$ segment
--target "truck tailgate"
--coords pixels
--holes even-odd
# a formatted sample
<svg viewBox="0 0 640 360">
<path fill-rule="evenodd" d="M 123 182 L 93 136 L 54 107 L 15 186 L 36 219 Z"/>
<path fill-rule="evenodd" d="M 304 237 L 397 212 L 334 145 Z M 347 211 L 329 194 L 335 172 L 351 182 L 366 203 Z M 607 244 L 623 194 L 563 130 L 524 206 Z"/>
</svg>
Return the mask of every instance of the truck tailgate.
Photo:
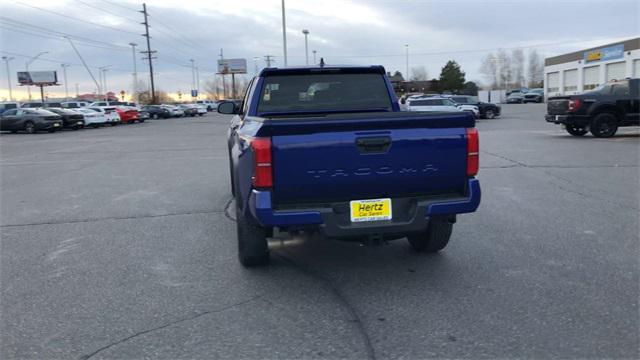
<svg viewBox="0 0 640 360">
<path fill-rule="evenodd" d="M 276 204 L 304 203 L 412 196 L 425 196 L 464 193 L 467 180 L 466 170 L 467 148 L 465 127 L 473 127 L 473 121 L 468 114 L 433 115 L 416 113 L 409 115 L 378 119 L 361 119 L 351 123 L 351 129 L 343 125 L 350 122 L 341 121 L 339 131 L 329 131 L 336 128 L 324 122 L 316 126 L 305 126 L 311 133 L 294 132 L 290 134 L 283 130 L 284 123 L 279 122 L 280 129 L 273 131 L 272 139 L 274 186 L 273 193 Z M 295 128 L 295 120 L 291 125 Z"/>
</svg>

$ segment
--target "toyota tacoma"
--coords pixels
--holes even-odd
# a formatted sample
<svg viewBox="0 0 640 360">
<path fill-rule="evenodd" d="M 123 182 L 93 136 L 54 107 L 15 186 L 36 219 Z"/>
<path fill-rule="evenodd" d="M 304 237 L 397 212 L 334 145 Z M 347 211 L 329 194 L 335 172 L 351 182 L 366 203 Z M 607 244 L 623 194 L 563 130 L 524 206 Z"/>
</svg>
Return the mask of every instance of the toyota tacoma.
<svg viewBox="0 0 640 360">
<path fill-rule="evenodd" d="M 449 241 L 457 214 L 474 212 L 480 203 L 480 185 L 476 177 L 479 162 L 478 135 L 473 115 L 465 112 L 401 112 L 391 84 L 382 66 L 324 66 L 322 61 L 320 67 L 266 68 L 249 83 L 243 102 L 220 102 L 217 112 L 233 115 L 228 134 L 231 186 L 235 202 L 239 259 L 244 266 L 265 265 L 269 260 L 268 240 L 276 232 L 318 231 L 328 238 L 369 243 L 405 238 L 417 252 L 436 252 L 442 250 Z"/>
</svg>

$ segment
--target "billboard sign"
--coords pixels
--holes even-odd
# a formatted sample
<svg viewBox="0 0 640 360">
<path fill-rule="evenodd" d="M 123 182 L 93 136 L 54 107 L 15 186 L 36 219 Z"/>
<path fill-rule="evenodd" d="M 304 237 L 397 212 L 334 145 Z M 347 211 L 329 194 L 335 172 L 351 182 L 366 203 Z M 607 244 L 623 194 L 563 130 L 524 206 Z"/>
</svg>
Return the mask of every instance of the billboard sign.
<svg viewBox="0 0 640 360">
<path fill-rule="evenodd" d="M 56 71 L 32 71 L 28 72 L 17 72 L 19 85 L 38 85 L 57 84 L 57 75 Z"/>
<path fill-rule="evenodd" d="M 246 59 L 223 59 L 218 61 L 218 73 L 223 74 L 247 74 L 247 63 Z"/>
<path fill-rule="evenodd" d="M 615 59 L 620 59 L 624 57 L 624 46 L 625 45 L 621 44 L 616 45 L 599 49 L 588 51 L 584 53 L 584 61 L 588 63 L 591 62 L 612 60 Z"/>
</svg>

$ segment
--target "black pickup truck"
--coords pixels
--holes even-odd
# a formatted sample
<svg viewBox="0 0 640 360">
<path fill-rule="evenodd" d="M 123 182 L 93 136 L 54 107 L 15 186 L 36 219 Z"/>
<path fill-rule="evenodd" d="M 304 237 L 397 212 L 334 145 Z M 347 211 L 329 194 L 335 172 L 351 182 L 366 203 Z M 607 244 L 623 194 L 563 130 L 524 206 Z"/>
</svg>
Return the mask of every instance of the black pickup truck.
<svg viewBox="0 0 640 360">
<path fill-rule="evenodd" d="M 564 125 L 568 133 L 574 136 L 582 136 L 591 130 L 592 136 L 603 138 L 613 136 L 617 131 L 618 127 L 640 125 L 640 78 L 635 78 L 626 80 L 609 82 L 593 90 L 577 95 L 552 97 L 548 100 L 546 120 L 548 122 Z"/>
</svg>

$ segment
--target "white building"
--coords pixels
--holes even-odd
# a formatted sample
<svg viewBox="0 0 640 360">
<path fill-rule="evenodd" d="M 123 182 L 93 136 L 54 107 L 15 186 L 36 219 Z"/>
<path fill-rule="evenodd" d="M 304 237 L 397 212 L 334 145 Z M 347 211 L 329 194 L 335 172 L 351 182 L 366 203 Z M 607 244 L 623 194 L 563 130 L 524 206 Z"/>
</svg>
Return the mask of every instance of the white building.
<svg viewBox="0 0 640 360">
<path fill-rule="evenodd" d="M 640 77 L 640 37 L 629 40 L 557 56 L 545 58 L 544 81 L 545 96 L 571 95 L 592 89 L 611 80 L 619 80 L 632 77 Z"/>
</svg>

